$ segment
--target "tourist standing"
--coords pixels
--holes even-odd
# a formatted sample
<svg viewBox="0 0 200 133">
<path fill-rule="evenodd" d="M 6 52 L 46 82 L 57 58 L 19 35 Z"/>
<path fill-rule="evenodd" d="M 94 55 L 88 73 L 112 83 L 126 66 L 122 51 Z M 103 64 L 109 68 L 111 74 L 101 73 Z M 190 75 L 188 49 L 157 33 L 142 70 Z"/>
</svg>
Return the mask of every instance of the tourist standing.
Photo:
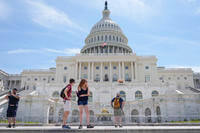
<svg viewBox="0 0 200 133">
<path fill-rule="evenodd" d="M 62 128 L 67 129 L 71 129 L 69 125 L 67 125 L 67 122 L 66 122 L 68 118 L 69 114 L 71 110 L 71 103 L 72 91 L 72 87 L 75 83 L 75 80 L 74 79 L 70 79 L 69 84 L 63 89 L 61 93 L 61 98 L 62 96 L 64 104 L 64 108 L 63 121 Z"/>
<path fill-rule="evenodd" d="M 16 119 L 16 115 L 18 106 L 18 101 L 19 103 L 20 98 L 17 94 L 17 89 L 15 88 L 11 91 L 13 92 L 9 92 L 9 94 L 4 98 L 8 99 L 8 107 L 7 112 L 8 124 L 8 128 L 11 128 L 11 124 L 13 123 L 13 128 L 15 128 Z"/>
<path fill-rule="evenodd" d="M 116 129 L 119 125 L 119 127 L 122 127 L 122 116 L 124 115 L 123 108 L 125 104 L 124 100 L 121 98 L 119 93 L 117 93 L 116 97 L 112 99 L 111 104 L 112 108 L 114 109 L 114 113 L 115 125 Z"/>
<path fill-rule="evenodd" d="M 88 107 L 88 96 L 90 96 L 90 93 L 87 80 L 83 79 L 82 79 L 78 87 L 78 93 L 77 91 L 78 101 L 78 105 L 80 113 L 80 124 L 79 129 L 82 129 L 83 128 L 82 124 L 83 116 L 83 110 L 84 110 L 86 114 L 87 124 L 87 128 L 92 128 L 95 126 L 90 125 L 90 115 Z"/>
</svg>

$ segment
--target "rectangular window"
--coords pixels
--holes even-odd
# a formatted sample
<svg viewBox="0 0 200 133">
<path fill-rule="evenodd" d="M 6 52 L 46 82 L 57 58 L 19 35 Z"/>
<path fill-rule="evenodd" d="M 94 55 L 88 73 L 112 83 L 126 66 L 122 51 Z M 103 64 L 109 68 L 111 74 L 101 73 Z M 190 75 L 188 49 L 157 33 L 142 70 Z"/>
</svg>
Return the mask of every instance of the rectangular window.
<svg viewBox="0 0 200 133">
<path fill-rule="evenodd" d="M 145 75 L 145 82 L 150 82 L 150 75 Z"/>
</svg>

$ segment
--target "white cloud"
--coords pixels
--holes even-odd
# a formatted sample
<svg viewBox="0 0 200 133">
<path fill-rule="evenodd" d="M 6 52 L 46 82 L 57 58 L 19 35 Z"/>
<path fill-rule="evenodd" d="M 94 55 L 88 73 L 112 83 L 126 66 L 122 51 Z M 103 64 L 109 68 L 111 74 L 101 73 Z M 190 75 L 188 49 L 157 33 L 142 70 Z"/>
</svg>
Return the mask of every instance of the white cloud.
<svg viewBox="0 0 200 133">
<path fill-rule="evenodd" d="M 48 53 L 46 52 L 51 53 L 61 54 L 70 55 L 74 55 L 80 53 L 80 50 L 82 49 L 76 48 L 71 48 L 60 50 L 56 49 L 52 49 L 47 48 L 43 49 L 18 49 L 7 51 L 8 54 L 24 54 L 39 53 Z"/>
<path fill-rule="evenodd" d="M 190 68 L 195 72 L 200 72 L 200 66 L 187 66 L 173 65 L 168 65 L 167 68 Z"/>
<path fill-rule="evenodd" d="M 11 50 L 6 53 L 11 54 L 16 54 L 29 53 L 38 53 L 39 51 L 38 50 L 30 49 L 14 49 L 16 50 Z"/>
<path fill-rule="evenodd" d="M 3 20 L 7 18 L 10 14 L 11 10 L 7 4 L 2 0 L 0 2 L 0 20 Z"/>
<path fill-rule="evenodd" d="M 162 2 L 160 1 L 162 0 L 150 0 L 152 1 L 146 0 L 109 0 L 108 3 L 108 7 L 111 11 L 112 14 L 123 17 L 129 17 L 127 18 L 132 19 L 136 22 L 139 22 L 144 21 L 148 18 L 151 18 L 152 16 L 159 15 L 161 11 L 160 12 Z M 102 10 L 103 10 L 104 6 L 104 1 L 100 0 L 89 0 L 85 1 L 81 1 L 80 3 L 84 5 L 88 6 L 91 8 L 96 8 Z"/>
<path fill-rule="evenodd" d="M 45 49 L 45 51 L 53 53 L 57 53 L 61 54 L 72 55 L 80 53 L 80 50 L 82 49 L 76 48 L 70 48 L 72 49 L 69 48 L 67 49 L 62 50 L 50 49 Z"/>
<path fill-rule="evenodd" d="M 44 3 L 36 1 L 30 0 L 25 1 L 28 3 L 30 12 L 31 13 L 32 21 L 44 27 L 54 29 L 64 30 L 68 31 L 72 29 L 75 29 L 80 31 L 84 31 L 84 29 L 73 21 L 69 17 L 66 13 L 55 8 Z"/>
</svg>

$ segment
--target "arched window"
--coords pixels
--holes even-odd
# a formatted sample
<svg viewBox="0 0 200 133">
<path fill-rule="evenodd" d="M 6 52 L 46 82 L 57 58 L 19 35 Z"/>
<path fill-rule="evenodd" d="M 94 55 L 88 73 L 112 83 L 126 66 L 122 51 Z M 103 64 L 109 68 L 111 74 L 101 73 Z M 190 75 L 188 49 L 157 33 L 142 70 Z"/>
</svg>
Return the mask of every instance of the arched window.
<svg viewBox="0 0 200 133">
<path fill-rule="evenodd" d="M 105 74 L 104 79 L 104 81 L 109 81 L 108 74 Z"/>
<path fill-rule="evenodd" d="M 153 91 L 152 92 L 152 97 L 155 97 L 159 95 L 159 92 L 155 90 Z"/>
<path fill-rule="evenodd" d="M 107 24 L 105 24 L 105 27 L 107 27 Z"/>
<path fill-rule="evenodd" d="M 88 98 L 88 102 L 93 102 L 93 94 L 90 90 L 90 96 Z"/>
<path fill-rule="evenodd" d="M 115 41 L 115 36 L 113 36 L 113 41 Z"/>
<path fill-rule="evenodd" d="M 101 41 L 103 41 L 103 36 L 101 36 Z"/>
<path fill-rule="evenodd" d="M 88 75 L 86 74 L 84 74 L 83 77 L 84 79 L 88 79 Z"/>
<path fill-rule="evenodd" d="M 120 91 L 120 95 L 123 100 L 126 101 L 126 93 L 124 91 Z"/>
<path fill-rule="evenodd" d="M 57 98 L 59 97 L 59 92 L 58 91 L 54 91 L 52 95 L 52 97 Z"/>
<path fill-rule="evenodd" d="M 34 84 L 33 86 L 33 90 L 36 90 L 36 86 Z"/>
<path fill-rule="evenodd" d="M 142 92 L 140 91 L 136 91 L 135 94 L 135 99 L 138 100 L 143 98 Z"/>
<path fill-rule="evenodd" d="M 105 35 L 105 41 L 107 41 L 107 35 Z"/>
<path fill-rule="evenodd" d="M 125 81 L 130 81 L 130 78 L 128 73 L 126 73 L 125 76 Z"/>
<path fill-rule="evenodd" d="M 96 74 L 95 81 L 98 82 L 100 81 L 100 75 L 98 74 Z"/>
<path fill-rule="evenodd" d="M 145 114 L 146 122 L 151 122 L 151 110 L 148 108 L 145 109 Z"/>
<path fill-rule="evenodd" d="M 161 115 L 161 110 L 159 106 L 157 106 L 156 109 L 156 115 L 159 116 Z"/>
<path fill-rule="evenodd" d="M 113 80 L 115 83 L 118 79 L 118 78 L 117 74 L 113 74 Z"/>
<path fill-rule="evenodd" d="M 63 82 L 66 83 L 67 79 L 65 75 L 63 78 Z"/>
<path fill-rule="evenodd" d="M 138 110 L 135 109 L 131 111 L 131 121 L 137 123 L 139 122 L 139 114 Z"/>
<path fill-rule="evenodd" d="M 159 124 L 161 121 L 161 110 L 159 106 L 157 106 L 156 109 L 157 121 Z"/>
<path fill-rule="evenodd" d="M 109 41 L 111 41 L 111 35 L 109 35 Z"/>
</svg>

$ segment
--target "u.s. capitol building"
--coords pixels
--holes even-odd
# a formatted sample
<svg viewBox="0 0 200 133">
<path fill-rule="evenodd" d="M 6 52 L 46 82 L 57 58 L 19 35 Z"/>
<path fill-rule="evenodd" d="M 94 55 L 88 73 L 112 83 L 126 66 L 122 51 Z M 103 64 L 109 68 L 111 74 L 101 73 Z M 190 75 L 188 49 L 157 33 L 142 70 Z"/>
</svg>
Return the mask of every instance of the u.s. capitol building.
<svg viewBox="0 0 200 133">
<path fill-rule="evenodd" d="M 71 121 L 76 123 L 78 120 L 78 107 L 76 102 L 77 98 L 75 94 L 79 81 L 83 78 L 88 80 L 91 93 L 89 100 L 89 106 L 91 115 L 93 121 L 110 121 L 113 111 L 109 103 L 118 91 L 126 102 L 124 110 L 126 122 L 156 122 L 179 121 L 197 119 L 200 114 L 200 97 L 198 89 L 195 89 L 193 79 L 193 71 L 189 68 L 174 68 L 157 67 L 157 58 L 154 56 L 139 56 L 132 50 L 128 44 L 128 39 L 124 34 L 122 30 L 110 17 L 110 12 L 106 4 L 105 6 L 102 19 L 94 25 L 85 40 L 85 45 L 81 50 L 80 54 L 73 56 L 59 56 L 56 60 L 56 68 L 52 68 L 45 70 L 24 70 L 21 74 L 21 87 L 33 91 L 29 94 L 23 97 L 19 106 L 18 119 L 27 119 L 34 121 L 46 122 L 48 123 L 61 121 L 63 111 L 62 104 L 62 100 L 59 96 L 61 89 L 67 84 L 69 79 L 73 77 L 76 81 L 76 85 L 73 87 L 73 91 Z"/>
</svg>

